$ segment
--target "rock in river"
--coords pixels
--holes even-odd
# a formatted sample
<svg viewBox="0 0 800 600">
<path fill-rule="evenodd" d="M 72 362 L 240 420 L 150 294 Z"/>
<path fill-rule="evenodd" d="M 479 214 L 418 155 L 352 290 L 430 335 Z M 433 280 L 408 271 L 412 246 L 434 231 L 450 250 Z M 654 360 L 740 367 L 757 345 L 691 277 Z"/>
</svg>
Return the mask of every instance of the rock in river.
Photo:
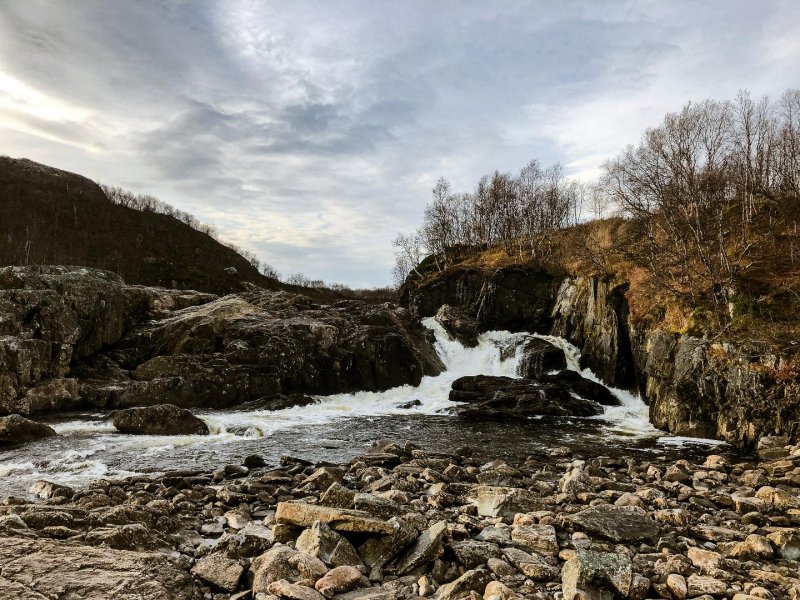
<svg viewBox="0 0 800 600">
<path fill-rule="evenodd" d="M 26 442 L 48 437 L 56 436 L 56 432 L 52 428 L 47 425 L 33 421 L 16 414 L 4 417 L 0 417 L 0 447 L 18 445 Z"/>
<path fill-rule="evenodd" d="M 168 404 L 126 409 L 118 411 L 113 415 L 113 425 L 120 433 L 150 435 L 207 435 L 209 431 L 208 427 L 203 420 L 193 415 L 190 411 Z"/>
</svg>

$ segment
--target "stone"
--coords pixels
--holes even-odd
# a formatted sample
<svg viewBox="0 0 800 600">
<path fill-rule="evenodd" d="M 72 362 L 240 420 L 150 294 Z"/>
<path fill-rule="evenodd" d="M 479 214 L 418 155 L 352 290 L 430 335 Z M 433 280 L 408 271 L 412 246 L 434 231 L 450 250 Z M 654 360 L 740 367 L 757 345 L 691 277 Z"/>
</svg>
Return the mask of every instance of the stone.
<svg viewBox="0 0 800 600">
<path fill-rule="evenodd" d="M 378 497 L 372 494 L 357 493 L 354 497 L 354 506 L 356 510 L 362 511 L 374 517 L 385 520 L 401 515 L 409 510 L 408 509 L 390 500 Z"/>
<path fill-rule="evenodd" d="M 328 571 L 328 567 L 318 558 L 304 552 L 299 552 L 288 558 L 288 564 L 296 569 L 304 579 L 314 583 L 324 576 Z"/>
<path fill-rule="evenodd" d="M 530 552 L 546 555 L 556 555 L 558 552 L 558 543 L 555 528 L 550 525 L 518 525 L 512 528 L 511 539 L 514 544 Z"/>
<path fill-rule="evenodd" d="M 760 459 L 765 461 L 781 459 L 789 456 L 790 453 L 788 448 L 789 444 L 789 440 L 787 436 L 763 436 L 758 440 L 757 451 Z"/>
<path fill-rule="evenodd" d="M 472 540 L 466 540 L 459 542 L 455 542 L 450 545 L 453 552 L 460 562 L 468 569 L 474 569 L 482 565 L 485 565 L 490 558 L 499 558 L 501 554 L 499 546 L 495 543 Z"/>
<path fill-rule="evenodd" d="M 730 549 L 728 555 L 739 560 L 760 560 L 772 558 L 774 552 L 772 546 L 767 538 L 759 535 L 752 534 L 747 536 L 744 541 L 734 543 Z"/>
<path fill-rule="evenodd" d="M 396 571 L 400 575 L 410 572 L 438 558 L 443 553 L 443 540 L 447 530 L 447 523 L 444 521 L 439 521 L 422 533 L 403 557 L 399 560 Z"/>
<path fill-rule="evenodd" d="M 269 584 L 267 591 L 272 594 L 281 598 L 285 598 L 291 600 L 324 600 L 325 596 L 314 589 L 306 586 L 288 582 L 287 580 L 279 580 Z"/>
<path fill-rule="evenodd" d="M 673 573 L 668 575 L 666 582 L 666 585 L 675 600 L 685 600 L 688 593 L 688 589 L 686 580 L 682 575 Z"/>
<path fill-rule="evenodd" d="M 485 588 L 483 596 L 483 600 L 515 600 L 519 597 L 516 593 L 503 583 L 499 581 L 490 581 Z"/>
<path fill-rule="evenodd" d="M 228 559 L 218 554 L 211 554 L 199 560 L 192 568 L 190 572 L 207 582 L 225 591 L 232 592 L 236 591 L 245 569 L 239 562 Z"/>
<path fill-rule="evenodd" d="M 346 539 L 323 522 L 317 521 L 310 528 L 305 530 L 298 538 L 295 546 L 297 550 L 318 558 L 327 565 L 335 567 L 349 565 L 362 566 L 362 561 L 352 544 Z"/>
<path fill-rule="evenodd" d="M 725 568 L 725 560 L 722 555 L 716 552 L 695 547 L 690 547 L 687 551 L 687 556 L 694 566 L 699 568 L 705 573 L 711 573 Z"/>
<path fill-rule="evenodd" d="M 334 508 L 353 509 L 355 498 L 355 493 L 338 482 L 333 482 L 320 498 L 320 504 Z"/>
<path fill-rule="evenodd" d="M 142 435 L 209 435 L 209 428 L 203 420 L 195 416 L 188 410 L 169 404 L 160 404 L 152 406 L 125 409 L 117 411 L 113 414 L 113 425 L 120 433 Z"/>
<path fill-rule="evenodd" d="M 5 537 L 0 544 L 0 598 L 27 600 L 37 600 L 45 598 L 74 598 L 84 600 L 140 600 L 144 598 L 168 598 L 172 600 L 201 600 L 202 596 L 195 587 L 188 570 L 167 554 L 151 552 L 135 552 L 88 546 L 78 543 L 16 537 Z"/>
<path fill-rule="evenodd" d="M 366 512 L 307 504 L 300 502 L 278 502 L 275 516 L 277 523 L 287 524 L 305 527 L 311 527 L 317 520 L 325 523 L 332 529 L 345 532 L 387 534 L 393 533 L 394 528 L 385 521 L 369 516 Z"/>
<path fill-rule="evenodd" d="M 341 566 L 333 569 L 317 581 L 314 588 L 328 598 L 337 594 L 349 592 L 360 585 L 362 576 L 359 570 L 351 566 Z"/>
<path fill-rule="evenodd" d="M 525 341 L 517 350 L 519 358 L 517 369 L 517 374 L 524 378 L 536 379 L 550 371 L 560 371 L 566 369 L 567 363 L 564 351 L 553 344 L 543 339 L 534 337 Z"/>
<path fill-rule="evenodd" d="M 252 586 L 253 594 L 266 593 L 270 584 L 279 580 L 298 581 L 303 577 L 299 571 L 288 560 L 298 553 L 295 549 L 281 545 L 276 545 L 262 555 L 253 560 L 250 569 L 253 574 L 253 581 Z"/>
<path fill-rule="evenodd" d="M 800 533 L 795 529 L 781 529 L 783 530 L 773 531 L 766 536 L 774 546 L 778 554 L 783 558 L 789 560 L 800 560 Z"/>
<path fill-rule="evenodd" d="M 454 381 L 449 397 L 450 401 L 464 403 L 454 409 L 459 417 L 475 420 L 523 420 L 537 416 L 566 416 L 587 417 L 602 414 L 602 408 L 598 403 L 584 399 L 572 392 L 570 382 L 544 381 L 544 377 L 534 380 L 495 376 L 478 375 L 462 377 Z"/>
<path fill-rule="evenodd" d="M 558 570 L 550 564 L 542 557 L 536 554 L 530 554 L 519 549 L 515 548 L 504 548 L 502 552 L 505 558 L 520 572 L 524 575 L 536 581 L 549 581 L 557 576 Z"/>
<path fill-rule="evenodd" d="M 390 590 L 379 588 L 370 588 L 366 589 L 356 590 L 342 594 L 337 595 L 335 600 L 395 600 L 396 597 L 392 591 Z"/>
<path fill-rule="evenodd" d="M 688 595 L 691 599 L 706 594 L 712 596 L 721 596 L 725 594 L 727 590 L 727 585 L 724 581 L 708 576 L 693 574 L 688 577 L 687 583 Z"/>
<path fill-rule="evenodd" d="M 476 347 L 478 344 L 478 327 L 476 322 L 477 321 L 458 308 L 444 303 L 439 309 L 434 318 L 445 330 L 451 338 L 457 340 L 466 347 Z"/>
<path fill-rule="evenodd" d="M 578 550 L 574 556 L 564 564 L 562 571 L 562 588 L 564 596 L 564 600 L 597 599 L 619 595 L 626 599 L 629 595 L 633 580 L 633 572 L 630 560 L 623 555 L 598 552 L 587 550 Z"/>
<path fill-rule="evenodd" d="M 467 496 L 472 500 L 477 504 L 478 515 L 488 517 L 513 517 L 517 513 L 532 512 L 544 508 L 541 500 L 528 490 L 519 488 L 491 486 L 475 486 Z"/>
<path fill-rule="evenodd" d="M 396 557 L 418 538 L 419 533 L 410 518 L 394 517 L 387 522 L 392 525 L 394 533 L 384 536 L 372 537 L 359 546 L 358 553 L 364 564 L 371 569 L 382 567 Z"/>
<path fill-rule="evenodd" d="M 17 414 L 0 417 L 0 448 L 19 445 L 24 443 L 46 438 L 56 436 L 56 432 L 50 426 L 30 420 Z"/>
<path fill-rule="evenodd" d="M 59 498 L 70 499 L 74 494 L 74 490 L 70 487 L 44 480 L 38 480 L 30 487 L 29 491 L 39 498 L 45 500 L 53 498 Z"/>
<path fill-rule="evenodd" d="M 583 510 L 566 518 L 571 523 L 590 533 L 602 536 L 618 543 L 627 543 L 641 541 L 655 541 L 661 530 L 656 522 L 648 517 L 643 509 L 636 507 L 622 507 L 601 504 Z"/>
<path fill-rule="evenodd" d="M 481 569 L 467 571 L 455 580 L 450 583 L 441 586 L 434 595 L 434 600 L 459 600 L 471 592 L 483 592 L 487 584 L 490 580 L 489 575 L 485 570 Z"/>
<path fill-rule="evenodd" d="M 235 533 L 225 533 L 215 545 L 213 551 L 222 553 L 229 558 L 247 558 L 259 556 L 268 551 L 275 541 L 272 531 L 262 525 L 251 521 Z"/>
</svg>

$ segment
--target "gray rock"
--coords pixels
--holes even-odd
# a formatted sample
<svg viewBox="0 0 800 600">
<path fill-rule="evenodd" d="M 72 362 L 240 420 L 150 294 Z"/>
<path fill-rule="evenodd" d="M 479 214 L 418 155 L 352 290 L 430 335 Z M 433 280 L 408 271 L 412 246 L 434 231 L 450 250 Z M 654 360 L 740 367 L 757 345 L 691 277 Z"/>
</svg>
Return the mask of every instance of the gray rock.
<svg viewBox="0 0 800 600">
<path fill-rule="evenodd" d="M 562 570 L 562 587 L 565 600 L 574 600 L 578 598 L 589 598 L 593 600 L 601 600 L 610 599 L 618 595 L 626 599 L 629 595 L 633 580 L 633 572 L 631 562 L 623 555 L 590 551 L 586 550 L 579 550 L 573 557 L 566 562 Z"/>
<path fill-rule="evenodd" d="M 305 530 L 297 540 L 296 545 L 297 550 L 318 558 L 327 565 L 332 567 L 345 566 L 362 566 L 361 559 L 352 544 L 342 536 L 333 530 L 326 524 L 318 521 L 313 524 L 311 528 Z"/>
<path fill-rule="evenodd" d="M 19 445 L 28 442 L 55 436 L 56 432 L 52 428 L 47 425 L 30 420 L 20 415 L 15 414 L 10 416 L 0 417 L 0 447 Z"/>
<path fill-rule="evenodd" d="M 447 523 L 444 521 L 439 521 L 421 534 L 414 544 L 403 557 L 399 560 L 396 571 L 400 575 L 410 572 L 438 558 L 443 552 L 443 542 L 447 529 Z"/>
<path fill-rule="evenodd" d="M 245 569 L 239 562 L 228 559 L 218 554 L 212 554 L 199 560 L 192 569 L 192 573 L 209 583 L 225 591 L 234 592 L 237 588 Z"/>
<path fill-rule="evenodd" d="M 161 404 L 159 405 L 127 409 L 116 411 L 113 416 L 113 425 L 120 433 L 144 435 L 209 435 L 209 428 L 203 420 L 195 416 L 188 410 L 169 404 Z"/>
<path fill-rule="evenodd" d="M 602 536 L 616 542 L 626 543 L 641 541 L 655 541 L 660 532 L 659 525 L 647 516 L 645 511 L 637 507 L 607 505 L 601 504 L 584 510 L 568 517 L 567 521 L 587 532 Z"/>
</svg>

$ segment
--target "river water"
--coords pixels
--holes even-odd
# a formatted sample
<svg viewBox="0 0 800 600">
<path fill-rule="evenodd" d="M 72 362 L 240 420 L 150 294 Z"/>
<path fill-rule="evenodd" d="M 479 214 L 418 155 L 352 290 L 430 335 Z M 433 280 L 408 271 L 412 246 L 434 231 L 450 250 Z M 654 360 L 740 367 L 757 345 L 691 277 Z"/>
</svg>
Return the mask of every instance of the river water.
<svg viewBox="0 0 800 600">
<path fill-rule="evenodd" d="M 315 461 L 343 462 L 367 449 L 376 438 L 409 441 L 427 449 L 445 451 L 467 448 L 480 457 L 522 460 L 530 455 L 545 457 L 556 447 L 569 446 L 576 454 L 629 456 L 647 459 L 668 459 L 694 452 L 708 452 L 714 441 L 671 437 L 650 426 L 647 406 L 636 396 L 625 391 L 609 388 L 622 401 L 619 407 L 606 407 L 603 416 L 588 418 L 541 418 L 518 423 L 477 422 L 462 420 L 447 414 L 454 404 L 447 399 L 452 382 L 459 377 L 477 374 L 515 376 L 519 356 L 512 350 L 531 334 L 492 331 L 481 335 L 477 348 L 466 348 L 449 337 L 433 318 L 423 322 L 435 332 L 437 350 L 447 370 L 435 377 L 425 377 L 419 386 L 403 386 L 383 392 L 364 392 L 319 397 L 319 404 L 276 411 L 196 411 L 209 425 L 211 436 L 139 436 L 119 434 L 100 413 L 63 416 L 49 420 L 59 436 L 0 453 L 0 496 L 26 495 L 31 484 L 40 478 L 79 488 L 97 479 L 189 469 L 212 470 L 228 464 L 239 464 L 248 455 L 259 454 L 270 464 L 277 463 L 281 455 L 287 454 Z M 569 368 L 597 381 L 592 371 L 580 369 L 578 350 L 560 337 L 539 336 L 564 349 Z M 507 360 L 501 360 L 501 349 L 512 349 Z M 419 405 L 408 408 L 402 406 L 416 399 Z"/>
</svg>

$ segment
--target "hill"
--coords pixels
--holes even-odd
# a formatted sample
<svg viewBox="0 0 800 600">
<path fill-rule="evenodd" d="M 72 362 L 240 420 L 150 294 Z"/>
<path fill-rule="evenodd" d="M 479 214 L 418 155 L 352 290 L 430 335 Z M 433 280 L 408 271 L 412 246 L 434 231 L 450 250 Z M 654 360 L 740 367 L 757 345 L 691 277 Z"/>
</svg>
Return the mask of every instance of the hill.
<svg viewBox="0 0 800 600">
<path fill-rule="evenodd" d="M 288 287 L 275 279 L 262 275 L 247 259 L 210 236 L 169 215 L 137 210 L 113 203 L 96 183 L 85 177 L 24 159 L 0 157 L 0 265 L 30 265 L 45 264 L 76 265 L 106 269 L 120 274 L 127 283 L 183 289 L 192 289 L 220 294 L 244 290 L 250 283 L 266 289 L 283 289 Z"/>
</svg>

